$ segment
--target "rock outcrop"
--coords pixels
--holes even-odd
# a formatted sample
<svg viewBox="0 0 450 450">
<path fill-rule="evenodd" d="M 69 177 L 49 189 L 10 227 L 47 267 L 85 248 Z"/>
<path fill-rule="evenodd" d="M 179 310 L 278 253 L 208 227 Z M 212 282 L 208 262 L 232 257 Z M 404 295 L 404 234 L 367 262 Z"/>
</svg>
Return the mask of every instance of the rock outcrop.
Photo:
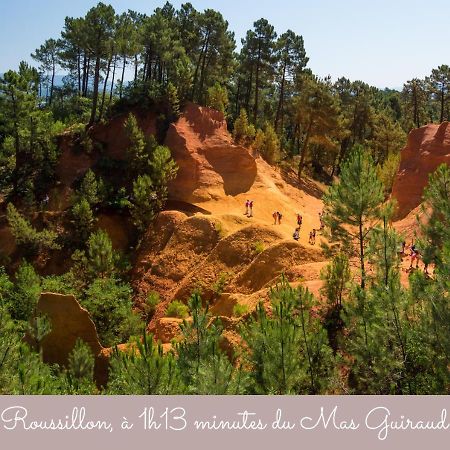
<svg viewBox="0 0 450 450">
<path fill-rule="evenodd" d="M 58 364 L 64 367 L 68 365 L 68 358 L 74 347 L 77 339 L 83 340 L 90 348 L 95 358 L 94 378 L 99 386 L 106 384 L 109 360 L 104 355 L 104 349 L 99 340 L 95 325 L 89 315 L 88 311 L 81 306 L 73 295 L 67 295 L 45 292 L 41 294 L 37 307 L 38 312 L 47 316 L 51 325 L 51 330 L 49 334 L 44 337 L 41 343 L 44 362 L 52 364 Z"/>
<path fill-rule="evenodd" d="M 421 203 L 423 191 L 427 184 L 429 174 L 436 170 L 439 165 L 443 163 L 450 165 L 450 122 L 444 122 L 441 124 L 430 124 L 417 129 L 412 130 L 409 135 L 406 147 L 401 151 L 401 160 L 399 170 L 393 186 L 392 196 L 397 199 L 398 205 L 397 219 L 402 219 Z"/>
<path fill-rule="evenodd" d="M 246 148 L 234 144 L 227 130 L 227 125 L 222 114 L 209 108 L 188 104 L 177 122 L 170 125 L 166 138 L 165 143 L 171 150 L 173 156 L 179 167 L 176 179 L 170 184 L 169 191 L 171 198 L 190 203 L 206 201 L 226 195 L 236 195 L 249 190 L 255 179 L 257 172 L 255 160 Z"/>
</svg>

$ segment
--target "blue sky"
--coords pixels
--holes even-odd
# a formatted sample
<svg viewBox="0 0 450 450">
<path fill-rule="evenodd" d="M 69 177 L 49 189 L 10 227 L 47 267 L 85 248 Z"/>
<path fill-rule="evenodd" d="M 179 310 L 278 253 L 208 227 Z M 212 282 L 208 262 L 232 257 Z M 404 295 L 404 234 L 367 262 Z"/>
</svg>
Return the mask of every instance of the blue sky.
<svg viewBox="0 0 450 450">
<path fill-rule="evenodd" d="M 280 0 L 276 1 L 262 0 L 190 0 L 196 9 L 214 8 L 221 11 L 235 33 L 237 43 L 257 18 L 266 17 L 280 34 L 289 28 L 304 37 L 307 53 L 310 58 L 309 67 L 320 76 L 330 75 L 334 78 L 345 76 L 353 80 L 360 79 L 379 87 L 401 87 L 404 81 L 429 74 L 432 68 L 442 64 L 450 64 L 450 26 L 449 19 L 450 5 L 449 0 L 435 0 L 428 2 L 417 0 Z M 0 73 L 11 68 L 16 68 L 20 60 L 31 60 L 29 54 L 47 38 L 58 37 L 66 16 L 79 17 L 98 2 L 93 0 L 0 0 Z M 129 9 L 150 13 L 155 7 L 164 5 L 164 1 L 144 0 L 105 0 L 119 12 Z M 185 2 L 171 1 L 175 8 Z"/>
</svg>

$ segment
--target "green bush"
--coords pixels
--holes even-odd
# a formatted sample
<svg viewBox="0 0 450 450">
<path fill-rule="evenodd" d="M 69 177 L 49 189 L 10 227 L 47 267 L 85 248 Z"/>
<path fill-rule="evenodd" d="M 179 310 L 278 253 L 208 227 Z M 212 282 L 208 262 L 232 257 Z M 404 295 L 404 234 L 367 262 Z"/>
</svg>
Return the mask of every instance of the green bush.
<svg viewBox="0 0 450 450">
<path fill-rule="evenodd" d="M 229 273 L 225 272 L 221 272 L 218 277 L 218 278 L 214 284 L 213 282 L 212 289 L 215 294 L 219 296 L 223 293 L 225 288 L 229 281 L 230 275 Z"/>
<path fill-rule="evenodd" d="M 248 119 L 247 113 L 245 109 L 241 109 L 239 116 L 234 122 L 233 133 L 234 140 L 238 143 L 247 143 L 254 139 L 256 131 L 254 126 L 249 124 Z"/>
<path fill-rule="evenodd" d="M 169 304 L 166 312 L 166 316 L 169 317 L 179 318 L 183 319 L 189 316 L 189 310 L 188 306 L 177 300 L 174 300 Z"/>
<path fill-rule="evenodd" d="M 221 86 L 217 81 L 213 86 L 209 87 L 207 91 L 207 106 L 221 112 L 226 116 L 226 111 L 229 103 L 228 94 L 226 87 Z"/>
<path fill-rule="evenodd" d="M 261 241 L 258 241 L 254 242 L 252 247 L 253 251 L 255 254 L 259 254 L 263 252 L 265 249 L 264 243 Z"/>
<path fill-rule="evenodd" d="M 41 291 L 41 283 L 39 275 L 35 271 L 32 265 L 24 261 L 19 267 L 16 273 L 15 278 L 14 288 L 11 295 L 10 307 L 11 315 L 13 319 L 26 321 L 30 320 L 35 310 Z"/>
<path fill-rule="evenodd" d="M 72 211 L 73 222 L 75 230 L 75 236 L 77 240 L 81 243 L 85 243 L 91 233 L 92 233 L 95 221 L 95 218 L 89 202 L 84 197 L 80 201 L 73 206 Z"/>
<path fill-rule="evenodd" d="M 158 293 L 154 291 L 150 291 L 147 296 L 146 300 L 143 306 L 145 315 L 147 321 L 151 320 L 150 319 L 153 315 L 157 306 L 160 302 L 160 297 Z"/>
<path fill-rule="evenodd" d="M 88 271 L 97 276 L 104 277 L 111 275 L 114 271 L 116 259 L 117 259 L 113 249 L 111 240 L 107 232 L 101 229 L 90 235 L 88 242 L 87 263 Z"/>
<path fill-rule="evenodd" d="M 86 295 L 81 303 L 89 312 L 96 326 L 102 346 L 113 346 L 127 341 L 133 336 L 139 335 L 142 331 L 143 325 L 138 315 L 132 311 L 131 291 L 131 287 L 127 284 L 122 283 L 113 278 L 96 278 L 86 291 Z"/>
<path fill-rule="evenodd" d="M 13 204 L 9 203 L 7 207 L 7 219 L 13 235 L 16 241 L 17 245 L 22 245 L 28 250 L 33 251 L 37 251 L 45 249 L 54 250 L 61 248 L 57 242 L 58 235 L 54 231 L 48 230 L 37 231 L 28 220 L 23 217 L 16 209 Z"/>
<path fill-rule="evenodd" d="M 246 314 L 248 313 L 249 309 L 247 305 L 236 303 L 233 308 L 233 315 L 237 317 L 241 317 Z"/>
</svg>

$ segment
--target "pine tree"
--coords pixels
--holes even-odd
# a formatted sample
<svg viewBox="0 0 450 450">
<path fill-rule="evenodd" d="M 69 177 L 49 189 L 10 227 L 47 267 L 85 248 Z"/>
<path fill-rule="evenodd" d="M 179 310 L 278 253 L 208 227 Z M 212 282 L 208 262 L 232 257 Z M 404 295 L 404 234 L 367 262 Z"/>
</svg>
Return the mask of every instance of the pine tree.
<svg viewBox="0 0 450 450">
<path fill-rule="evenodd" d="M 157 394 L 164 395 L 174 395 L 184 393 L 185 388 L 181 379 L 181 374 L 178 368 L 174 355 L 171 353 L 164 355 L 161 344 L 155 345 L 153 337 L 144 333 L 142 339 L 136 340 L 131 348 L 125 351 L 119 351 L 116 349 L 111 359 L 108 384 L 107 389 L 107 394 L 122 395 L 128 394 L 139 395 L 153 395 Z"/>
<path fill-rule="evenodd" d="M 360 267 L 361 289 L 365 289 L 366 279 L 366 249 L 368 237 L 377 219 L 380 206 L 384 198 L 383 186 L 377 176 L 376 169 L 370 156 L 361 146 L 356 146 L 342 166 L 340 180 L 332 185 L 324 197 L 324 221 L 330 227 L 332 240 L 339 240 L 349 254 L 358 256 Z M 356 246 L 352 243 L 356 242 Z"/>
<path fill-rule="evenodd" d="M 311 315 L 312 295 L 304 288 L 294 289 L 284 281 L 271 291 L 272 312 L 269 317 L 261 303 L 258 307 L 256 315 L 241 332 L 248 346 L 247 358 L 251 369 L 250 376 L 254 393 L 265 394 L 285 394 L 316 393 L 325 392 L 331 379 L 332 366 L 331 359 L 331 350 L 327 345 L 326 333 L 318 319 Z"/>
<path fill-rule="evenodd" d="M 219 346 L 221 330 L 221 324 L 217 319 L 213 321 L 207 304 L 203 309 L 200 293 L 193 293 L 188 302 L 192 320 L 184 320 L 181 326 L 182 339 L 176 346 L 176 352 L 178 356 L 177 364 L 189 393 L 194 394 L 237 394 L 242 392 L 243 384 L 241 369 L 235 370 L 230 362 Z"/>
<path fill-rule="evenodd" d="M 316 144 L 328 151 L 336 152 L 339 140 L 343 135 L 343 119 L 340 114 L 339 106 L 336 100 L 325 83 L 317 79 L 307 76 L 302 78 L 302 82 L 300 94 L 294 101 L 294 108 L 297 127 L 304 134 L 303 141 L 300 151 L 300 158 L 298 166 L 298 177 L 301 178 L 310 144 Z"/>
<path fill-rule="evenodd" d="M 138 125 L 137 120 L 134 114 L 130 113 L 129 114 L 124 124 L 126 134 L 130 143 L 127 148 L 127 158 L 133 175 L 139 173 L 148 166 L 148 154 L 146 151 L 146 145 L 144 133 Z"/>
<path fill-rule="evenodd" d="M 81 198 L 86 200 L 91 207 L 96 205 L 99 201 L 98 190 L 98 182 L 93 171 L 90 169 L 88 169 L 80 185 L 79 194 Z"/>
<path fill-rule="evenodd" d="M 216 110 L 223 113 L 226 118 L 227 114 L 227 109 L 229 100 L 228 99 L 228 93 L 227 89 L 216 82 L 213 86 L 209 87 L 207 91 L 207 98 L 206 102 L 207 106 Z"/>
<path fill-rule="evenodd" d="M 95 218 L 92 210 L 89 203 L 86 198 L 82 198 L 79 202 L 74 205 L 72 209 L 72 214 L 74 226 L 74 231 L 76 239 L 81 243 L 85 243 L 91 234 L 95 223 Z"/>
<path fill-rule="evenodd" d="M 115 24 L 115 13 L 112 5 L 106 5 L 100 2 L 94 7 L 89 10 L 85 18 L 85 25 L 84 29 L 86 33 L 85 37 L 86 47 L 90 55 L 94 60 L 93 99 L 90 119 L 88 124 L 91 125 L 96 121 L 98 101 L 101 64 L 104 59 L 108 58 L 108 54 L 110 47 L 110 42 L 113 37 L 113 33 Z"/>
<path fill-rule="evenodd" d="M 73 349 L 69 355 L 68 360 L 68 368 L 66 372 L 67 386 L 68 393 L 89 395 L 95 393 L 96 389 L 94 383 L 94 356 L 89 346 L 85 342 L 78 338 Z"/>
<path fill-rule="evenodd" d="M 426 120 L 426 112 L 427 94 L 425 81 L 415 78 L 406 82 L 403 87 L 402 94 L 407 116 L 411 121 L 414 127 L 419 128 Z"/>
<path fill-rule="evenodd" d="M 233 137 L 237 143 L 246 143 L 251 140 L 255 137 L 255 128 L 249 124 L 247 113 L 245 109 L 241 109 L 240 114 L 239 112 L 239 117 L 235 120 L 233 130 Z"/>
<path fill-rule="evenodd" d="M 88 242 L 87 257 L 87 269 L 92 275 L 101 277 L 103 278 L 108 276 L 113 273 L 115 266 L 115 255 L 113 249 L 111 240 L 107 232 L 101 229 L 90 235 Z"/>
<path fill-rule="evenodd" d="M 133 192 L 130 206 L 130 210 L 134 223 L 142 233 L 154 219 L 161 206 L 156 190 L 150 176 L 146 175 L 139 175 L 133 183 Z"/>
<path fill-rule="evenodd" d="M 41 283 L 39 275 L 37 274 L 32 265 L 25 261 L 22 262 L 17 271 L 15 277 L 14 289 L 10 297 L 10 307 L 12 318 L 17 320 L 28 321 L 31 319 L 35 311 L 41 291 Z"/>
<path fill-rule="evenodd" d="M 287 84 L 300 75 L 307 64 L 308 60 L 304 46 L 303 37 L 296 35 L 293 31 L 289 30 L 279 37 L 276 44 L 276 58 L 278 62 L 278 72 L 277 76 L 279 84 L 279 97 L 274 126 L 276 131 L 283 130 L 284 124 L 284 115 L 286 91 Z"/>
<path fill-rule="evenodd" d="M 445 120 L 449 120 L 450 118 L 449 99 L 450 101 L 450 67 L 447 65 L 440 65 L 437 69 L 433 69 L 429 80 L 432 92 L 436 101 L 439 106 L 439 122 L 441 123 Z"/>
</svg>

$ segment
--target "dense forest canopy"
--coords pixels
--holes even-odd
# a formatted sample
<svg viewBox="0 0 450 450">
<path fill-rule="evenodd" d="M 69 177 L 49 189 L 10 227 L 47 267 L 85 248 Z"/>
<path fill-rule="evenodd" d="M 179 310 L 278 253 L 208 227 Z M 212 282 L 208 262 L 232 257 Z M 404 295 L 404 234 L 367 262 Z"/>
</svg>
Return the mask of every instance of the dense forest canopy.
<svg viewBox="0 0 450 450">
<path fill-rule="evenodd" d="M 94 361 L 87 346 L 78 342 L 65 369 L 43 364 L 40 344 L 52 325 L 35 313 L 41 291 L 74 294 L 91 315 L 105 347 L 133 340 L 138 352 L 113 354 L 107 393 L 285 394 L 312 393 L 414 394 L 449 393 L 450 173 L 445 165 L 432 175 L 424 199 L 429 220 L 421 229 L 424 263 L 434 266 L 433 278 L 418 272 L 411 275 L 409 288 L 401 286 L 398 248 L 403 238 L 392 228 L 393 206 L 386 201 L 399 165 L 400 153 L 410 129 L 450 120 L 450 67 L 444 64 L 432 70 L 428 78 L 407 80 L 401 91 L 375 88 L 359 80 L 318 78 L 308 66 L 307 42 L 291 30 L 276 30 L 266 18 L 257 19 L 238 46 L 231 26 L 218 10 L 200 11 L 187 2 L 177 10 L 168 2 L 149 15 L 130 10 L 118 15 L 110 5 L 99 3 L 80 18 L 66 17 L 60 36 L 50 37 L 33 52 L 34 67 L 24 62 L 0 77 L 0 192 L 2 220 L 11 229 L 20 257 L 14 265 L 0 250 L 0 307 L 0 393 L 98 393 L 93 381 Z M 307 289 L 291 287 L 283 278 L 270 292 L 270 312 L 260 306 L 238 331 L 246 343 L 239 358 L 228 358 L 221 348 L 221 323 L 214 323 L 198 292 L 170 304 L 170 314 L 180 318 L 190 315 L 192 320 L 182 322 L 182 339 L 168 355 L 143 332 L 160 300 L 154 291 L 136 309 L 129 275 L 133 254 L 114 251 L 109 235 L 96 227 L 100 212 L 109 211 L 128 217 L 134 227 L 136 248 L 168 197 L 168 184 L 176 176 L 177 166 L 163 140 L 169 125 L 177 119 L 188 101 L 222 111 L 236 143 L 251 147 L 269 163 L 295 172 L 299 179 L 309 175 L 330 185 L 324 198 L 325 224 L 329 234 L 331 263 L 323 273 L 325 306 L 321 308 Z M 96 164 L 75 182 L 70 206 L 52 215 L 45 212 L 63 142 L 68 140 L 78 153 L 101 155 Z M 121 161 L 103 156 L 101 145 L 92 136 L 92 130 L 120 114 L 125 115 L 124 128 L 129 144 Z M 39 273 L 40 263 L 61 254 L 71 261 L 71 268 L 61 276 Z M 156 134 L 147 137 L 136 115 L 142 109 L 156 116 Z M 349 261 L 357 258 L 358 282 L 351 281 Z M 55 82 L 57 73 L 65 73 L 62 85 Z M 32 345 L 22 342 L 24 333 L 31 339 Z"/>
</svg>

